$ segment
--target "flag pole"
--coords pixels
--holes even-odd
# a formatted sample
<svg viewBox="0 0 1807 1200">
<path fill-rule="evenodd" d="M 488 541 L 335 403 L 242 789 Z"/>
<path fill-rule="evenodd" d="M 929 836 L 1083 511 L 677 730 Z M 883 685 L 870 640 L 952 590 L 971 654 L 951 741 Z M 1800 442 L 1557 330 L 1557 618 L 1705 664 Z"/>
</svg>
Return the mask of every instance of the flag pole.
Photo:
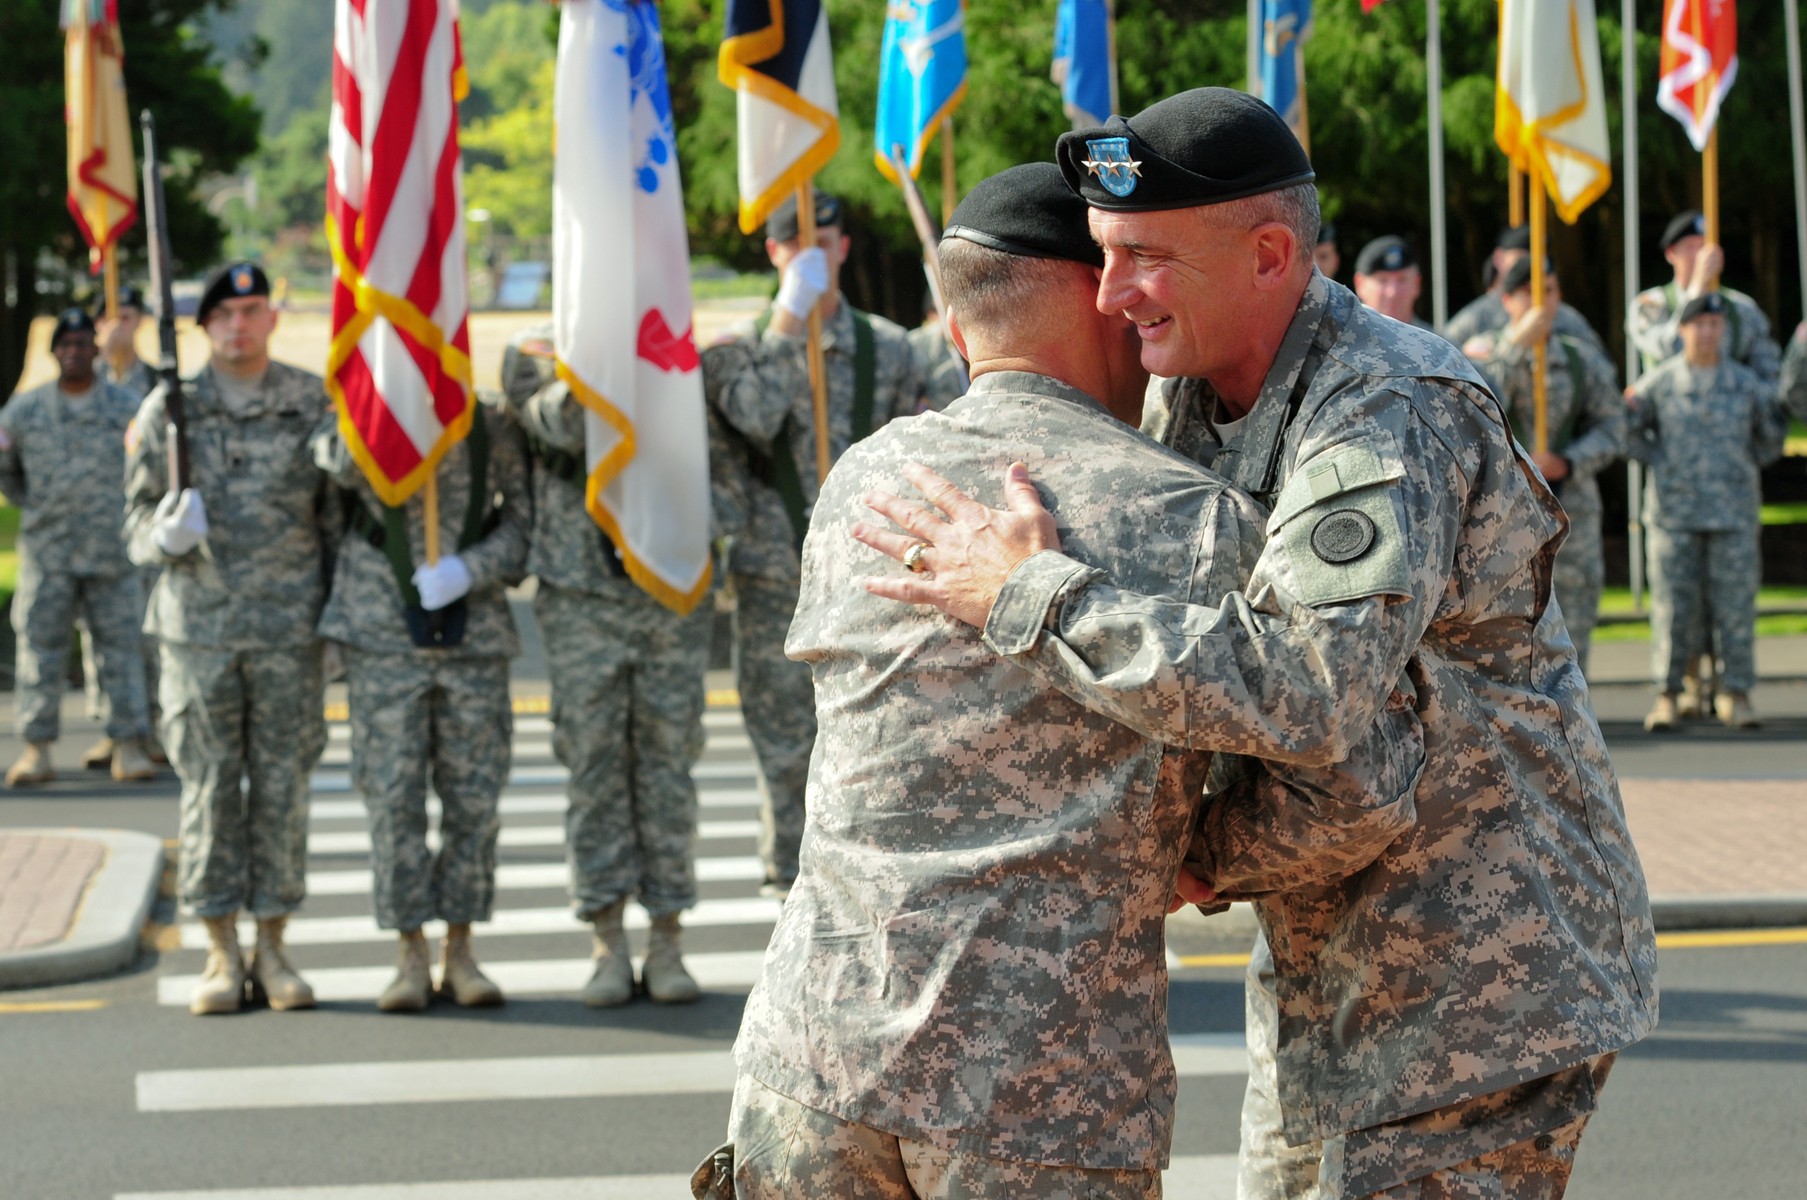
<svg viewBox="0 0 1807 1200">
<path fill-rule="evenodd" d="M 951 115 L 942 118 L 941 128 L 942 142 L 943 226 L 947 223 L 958 201 L 959 194 L 956 179 L 956 164 L 953 121 Z"/>
<path fill-rule="evenodd" d="M 110 319 L 116 319 L 118 315 L 119 297 L 119 283 L 116 248 L 116 243 L 109 242 L 102 253 L 104 279 L 105 315 Z"/>
<path fill-rule="evenodd" d="M 1115 115 L 1121 111 L 1119 95 L 1119 77 L 1117 59 L 1117 46 L 1115 30 L 1115 10 L 1116 0 L 1106 0 L 1107 55 L 1109 68 L 1109 92 L 1112 111 L 1111 115 Z M 1260 0 L 1251 0 L 1252 4 L 1259 6 Z"/>
<path fill-rule="evenodd" d="M 1531 269 L 1531 302 L 1533 310 L 1540 310 L 1544 304 L 1546 284 L 1544 268 L 1546 255 L 1546 211 L 1544 182 L 1539 172 L 1534 169 L 1526 173 L 1529 186 L 1528 206 L 1529 210 Z M 1547 337 L 1538 342 L 1535 349 L 1534 386 L 1534 424 L 1533 447 L 1535 453 L 1546 453 L 1548 448 L 1547 409 Z"/>
<path fill-rule="evenodd" d="M 438 562 L 440 554 L 439 512 L 436 468 L 426 479 L 422 490 L 424 509 L 425 565 L 432 566 Z M 481 419 L 480 413 L 476 419 Z"/>
<path fill-rule="evenodd" d="M 1798 264 L 1804 301 L 1807 302 L 1807 132 L 1804 133 L 1802 59 L 1799 31 L 1798 0 L 1785 0 L 1786 43 L 1789 74 L 1789 92 L 1794 173 Z"/>
<path fill-rule="evenodd" d="M 1523 188 L 1523 174 L 1515 163 L 1509 163 L 1509 213 L 1508 226 L 1515 229 L 1524 225 L 1525 219 Z"/>
<path fill-rule="evenodd" d="M 1703 191 L 1702 209 L 1705 227 L 1705 240 L 1708 245 L 1720 246 L 1719 173 L 1718 128 L 1715 120 L 1702 155 Z M 1708 290 L 1718 290 L 1718 278 L 1716 275 L 1708 281 Z"/>
<path fill-rule="evenodd" d="M 1260 66 L 1260 49 L 1262 34 L 1262 0 L 1247 0 L 1246 76 L 1246 92 L 1257 97 L 1262 97 Z"/>
<path fill-rule="evenodd" d="M 1444 167 L 1444 145 L 1441 94 L 1441 65 L 1439 0 L 1427 0 L 1427 120 L 1429 137 L 1431 204 L 1432 276 L 1432 303 L 1433 325 L 1440 330 L 1447 322 L 1448 275 Z"/>
<path fill-rule="evenodd" d="M 1621 0 L 1621 88 L 1623 160 L 1624 166 L 1620 180 L 1623 190 L 1623 243 L 1625 308 L 1628 312 L 1640 290 L 1640 204 L 1637 131 L 1636 34 L 1635 0 Z M 1642 612 L 1645 583 L 1644 528 L 1641 507 L 1643 484 L 1642 463 L 1630 458 L 1627 477 L 1629 576 L 1634 612 Z M 1637 382 L 1641 361 L 1634 339 L 1625 338 L 1625 378 L 1628 386 Z"/>
<path fill-rule="evenodd" d="M 822 345 L 822 319 L 819 299 L 810 312 L 808 322 L 807 358 L 812 389 L 818 484 L 825 480 L 831 466 L 825 367 Z M 804 248 L 816 245 L 816 225 L 814 213 L 813 181 L 806 179 L 797 189 L 799 237 Z"/>
</svg>

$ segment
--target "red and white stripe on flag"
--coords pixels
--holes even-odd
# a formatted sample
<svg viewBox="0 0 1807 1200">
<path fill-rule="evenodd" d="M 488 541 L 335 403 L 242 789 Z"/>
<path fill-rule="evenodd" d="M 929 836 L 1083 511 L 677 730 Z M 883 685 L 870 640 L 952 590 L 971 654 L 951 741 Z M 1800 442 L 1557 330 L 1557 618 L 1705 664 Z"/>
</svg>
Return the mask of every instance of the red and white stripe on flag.
<svg viewBox="0 0 1807 1200">
<path fill-rule="evenodd" d="M 1683 124 L 1696 151 L 1704 151 L 1724 97 L 1733 84 L 1738 66 L 1735 0 L 1666 0 L 1660 54 L 1658 104 Z"/>
<path fill-rule="evenodd" d="M 647 0 L 564 0 L 554 101 L 558 134 L 554 180 L 554 319 L 558 374 L 585 410 L 587 510 L 610 535 L 629 575 L 646 592 L 677 612 L 690 613 L 707 593 L 710 581 L 710 497 L 706 425 L 699 355 L 694 342 L 687 233 L 657 5 Z"/>
<path fill-rule="evenodd" d="M 385 504 L 399 505 L 426 481 L 447 449 L 467 434 L 473 411 L 460 153 L 457 138 L 457 102 L 466 91 L 455 0 L 336 0 L 326 233 L 335 264 L 332 337 L 326 375 L 348 447 Z"/>
</svg>

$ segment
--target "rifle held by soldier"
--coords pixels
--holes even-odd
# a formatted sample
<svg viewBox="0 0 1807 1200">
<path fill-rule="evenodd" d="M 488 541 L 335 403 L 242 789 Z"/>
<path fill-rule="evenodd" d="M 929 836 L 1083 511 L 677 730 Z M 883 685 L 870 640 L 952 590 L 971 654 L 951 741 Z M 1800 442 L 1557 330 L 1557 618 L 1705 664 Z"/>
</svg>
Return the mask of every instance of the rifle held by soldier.
<svg viewBox="0 0 1807 1200">
<path fill-rule="evenodd" d="M 189 486 L 189 462 L 183 395 L 178 365 L 171 255 L 167 214 L 153 114 L 147 108 L 140 113 L 143 142 L 143 192 L 147 221 L 147 233 L 152 295 L 156 312 L 160 350 L 158 373 L 161 380 L 167 419 L 168 487 L 176 495 Z"/>
</svg>

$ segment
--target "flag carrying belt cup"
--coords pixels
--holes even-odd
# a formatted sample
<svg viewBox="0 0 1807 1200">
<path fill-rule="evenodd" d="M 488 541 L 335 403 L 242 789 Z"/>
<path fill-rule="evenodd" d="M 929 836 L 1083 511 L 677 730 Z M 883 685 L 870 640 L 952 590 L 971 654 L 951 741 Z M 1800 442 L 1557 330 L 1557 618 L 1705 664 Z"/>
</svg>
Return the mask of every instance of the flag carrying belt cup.
<svg viewBox="0 0 1807 1200">
<path fill-rule="evenodd" d="M 1129 196 L 1135 189 L 1139 181 L 1141 163 L 1131 158 L 1128 139 L 1124 137 L 1088 139 L 1086 145 L 1090 156 L 1083 164 L 1090 173 L 1098 178 L 1100 185 L 1112 194 L 1121 198 Z"/>
</svg>

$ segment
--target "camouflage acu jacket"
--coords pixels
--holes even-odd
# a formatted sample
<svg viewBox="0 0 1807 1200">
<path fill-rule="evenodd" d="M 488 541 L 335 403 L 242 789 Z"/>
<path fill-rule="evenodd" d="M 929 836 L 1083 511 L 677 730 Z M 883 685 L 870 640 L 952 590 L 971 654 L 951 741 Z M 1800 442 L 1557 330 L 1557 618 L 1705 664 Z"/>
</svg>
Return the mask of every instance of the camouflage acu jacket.
<svg viewBox="0 0 1807 1200">
<path fill-rule="evenodd" d="M 1679 313 L 1687 298 L 1673 284 L 1644 290 L 1633 301 L 1627 321 L 1627 333 L 1638 350 L 1644 372 L 1652 371 L 1669 359 L 1681 353 L 1683 348 L 1679 328 Z M 1780 349 L 1771 334 L 1769 320 L 1750 296 L 1723 286 L 1719 290 L 1734 310 L 1727 314 L 1722 356 L 1750 368 L 1767 384 L 1775 385 L 1780 372 Z"/>
<path fill-rule="evenodd" d="M 1641 379 L 1633 390 L 1637 401 L 1632 417 L 1631 453 L 1653 469 L 1645 491 L 1645 520 L 1664 529 L 1705 531 L 1749 528 L 1758 521 L 1761 501 L 1760 468 L 1781 457 L 1787 420 L 1774 401 L 1775 388 L 1738 363 L 1723 360 L 1713 368 L 1694 368 L 1678 355 Z"/>
<path fill-rule="evenodd" d="M 0 412 L 0 431 L 8 445 L 0 454 L 0 490 L 20 512 L 18 551 L 45 571 L 90 576 L 116 576 L 132 570 L 123 543 L 125 432 L 138 408 L 138 401 L 122 389 L 97 380 L 84 402 L 72 407 L 65 403 L 55 381 L 13 397 Z"/>
<path fill-rule="evenodd" d="M 1489 291 L 1476 298 L 1448 319 L 1440 333 L 1445 339 L 1466 350 L 1469 341 L 1480 336 L 1499 332 L 1510 324 L 1510 319 L 1498 293 Z M 1559 307 L 1552 331 L 1559 335 L 1567 335 L 1587 344 L 1603 356 L 1608 354 L 1607 348 L 1597 332 L 1580 312 L 1563 302 Z"/>
<path fill-rule="evenodd" d="M 1297 1143 L 1375 1125 L 1551 1073 L 1637 1041 L 1656 1020 L 1655 948 L 1648 898 L 1613 773 L 1566 631 L 1550 601 L 1553 560 L 1565 526 L 1557 503 L 1509 437 L 1499 404 L 1446 341 L 1373 317 L 1343 288 L 1314 275 L 1239 440 L 1219 450 L 1209 421 L 1216 398 L 1205 383 L 1170 380 L 1155 421 L 1169 440 L 1269 502 L 1266 548 L 1245 587 L 1211 608 L 1121 584 L 1081 554 L 1038 554 L 1016 570 L 996 602 L 985 637 L 1080 701 L 1161 740 L 1288 763 L 1335 763 L 1406 689 L 1423 723 L 1428 761 L 1415 793 L 1416 823 L 1370 864 L 1338 878 L 1303 879 L 1289 862 L 1271 870 L 1256 841 L 1244 853 L 1219 853 L 1208 821 L 1194 853 L 1220 891 L 1254 900 L 1277 967 L 1279 1092 L 1287 1138 Z M 1278 434 L 1270 478 L 1267 433 Z"/>
<path fill-rule="evenodd" d="M 141 359 L 134 358 L 131 367 L 122 375 L 115 372 L 110 361 L 104 355 L 95 363 L 105 379 L 133 395 L 136 401 L 141 401 L 161 382 L 156 369 Z"/>
<path fill-rule="evenodd" d="M 1555 488 L 1567 514 L 1598 514 L 1602 507 L 1596 475 L 1626 452 L 1626 409 L 1611 362 L 1586 343 L 1558 333 L 1549 340 L 1546 357 L 1546 419 L 1550 450 L 1568 461 L 1570 472 Z M 1494 348 L 1479 368 L 1507 410 L 1513 433 L 1526 449 L 1533 445 L 1535 422 L 1535 351 L 1508 343 L 1499 330 L 1490 339 Z"/>
<path fill-rule="evenodd" d="M 1176 1083 L 1165 1028 L 1164 913 L 1210 756 L 1170 749 L 1071 702 L 1035 666 L 998 655 L 972 630 L 928 610 L 906 609 L 865 593 L 860 577 L 895 567 L 848 536 L 868 487 L 894 485 L 902 463 L 925 462 L 974 494 L 996 501 L 1004 468 L 1016 457 L 1029 462 L 1067 545 L 1137 586 L 1200 602 L 1236 585 L 1258 553 L 1258 512 L 1219 480 L 1118 422 L 1078 391 L 1044 376 L 1006 372 L 984 375 L 945 412 L 893 425 L 851 450 L 828 478 L 804 549 L 801 599 L 785 650 L 812 668 L 820 726 L 810 775 L 802 863 L 742 1022 L 736 1053 L 743 1070 L 806 1104 L 896 1134 L 1000 1158 L 1088 1167 L 1152 1169 L 1166 1164 Z M 1298 787 L 1370 811 L 1371 855 L 1410 822 L 1409 789 L 1419 762 L 1415 717 L 1387 729 L 1395 787 L 1378 801 L 1362 789 L 1388 786 L 1386 765 L 1358 780 L 1344 771 L 1304 772 Z"/>
<path fill-rule="evenodd" d="M 201 547 L 177 559 L 165 556 L 155 542 L 152 528 L 155 509 L 167 491 L 166 418 L 161 387 L 150 394 L 140 408 L 127 439 L 127 537 L 133 562 L 164 568 L 150 599 L 145 631 L 167 641 L 233 649 L 256 649 L 309 642 L 325 596 L 327 569 L 341 518 L 329 485 L 313 465 L 307 440 L 330 406 L 320 377 L 284 364 L 272 363 L 254 404 L 242 417 L 224 407 L 210 366 L 184 383 L 192 485 L 200 492 L 211 532 Z"/>
<path fill-rule="evenodd" d="M 805 338 L 759 330 L 748 321 L 702 354 L 704 385 L 712 420 L 711 475 L 731 477 L 731 483 L 715 486 L 715 505 L 743 505 L 741 514 L 723 514 L 724 532 L 733 536 L 729 568 L 736 573 L 784 581 L 798 578 L 797 536 L 779 491 L 771 483 L 771 452 L 776 439 L 783 437 L 796 464 L 808 512 L 817 492 L 815 426 Z M 871 429 L 916 412 L 924 402 L 924 390 L 917 363 L 903 329 L 883 318 L 872 316 L 876 370 Z M 853 442 L 853 409 L 855 390 L 855 331 L 850 307 L 843 301 L 834 318 L 824 324 L 822 345 L 827 371 L 831 461 L 837 460 Z"/>
<path fill-rule="evenodd" d="M 524 435 L 499 404 L 486 398 L 477 402 L 475 419 L 484 421 L 488 437 L 484 531 L 472 545 L 459 547 L 472 485 L 469 437 L 449 448 L 438 467 L 440 554 L 459 554 L 474 579 L 466 600 L 466 631 L 457 646 L 421 648 L 411 640 L 403 614 L 403 599 L 390 558 L 362 530 L 382 527 L 384 509 L 346 448 L 335 415 L 322 423 L 313 437 L 313 456 L 320 469 L 345 493 L 344 504 L 360 506 L 368 519 L 351 522 L 341 540 L 329 598 L 317 624 L 319 636 L 371 652 L 458 657 L 512 657 L 520 652 L 519 636 L 504 590 L 524 578 L 532 518 Z M 418 491 L 404 505 L 409 561 L 416 566 L 425 561 L 425 499 Z"/>
</svg>

